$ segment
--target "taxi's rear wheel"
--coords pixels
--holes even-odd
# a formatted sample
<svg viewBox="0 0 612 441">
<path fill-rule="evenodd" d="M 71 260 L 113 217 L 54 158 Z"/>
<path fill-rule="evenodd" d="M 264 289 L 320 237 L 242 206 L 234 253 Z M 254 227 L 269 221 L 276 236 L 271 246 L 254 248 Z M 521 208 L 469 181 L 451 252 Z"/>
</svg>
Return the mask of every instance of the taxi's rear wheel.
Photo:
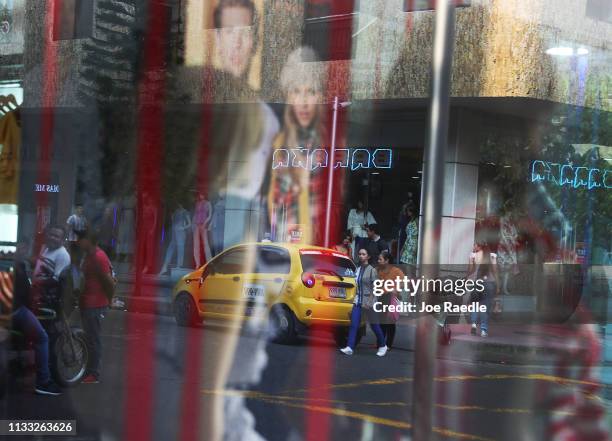
<svg viewBox="0 0 612 441">
<path fill-rule="evenodd" d="M 278 304 L 277 306 L 273 307 L 270 313 L 269 322 L 269 334 L 272 341 L 283 344 L 290 344 L 296 341 L 295 319 L 293 313 L 287 308 Z"/>
<path fill-rule="evenodd" d="M 176 322 L 180 326 L 189 327 L 196 326 L 200 320 L 197 311 L 195 303 L 192 297 L 187 293 L 182 293 L 175 299 L 174 306 L 174 314 Z"/>
</svg>

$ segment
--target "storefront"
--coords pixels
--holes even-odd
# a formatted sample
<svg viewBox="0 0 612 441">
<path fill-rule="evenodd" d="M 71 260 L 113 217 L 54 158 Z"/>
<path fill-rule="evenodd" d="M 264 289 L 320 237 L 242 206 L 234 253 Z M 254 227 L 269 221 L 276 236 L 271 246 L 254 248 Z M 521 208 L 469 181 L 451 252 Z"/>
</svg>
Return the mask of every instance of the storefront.
<svg viewBox="0 0 612 441">
<path fill-rule="evenodd" d="M 0 68 L 0 226 L 0 254 L 14 252 L 18 229 L 18 215 L 19 181 L 21 170 L 20 158 L 22 129 L 20 107 L 23 102 L 23 65 L 25 1 L 21 0 L 0 1 L 0 58 L 2 62 Z"/>
</svg>

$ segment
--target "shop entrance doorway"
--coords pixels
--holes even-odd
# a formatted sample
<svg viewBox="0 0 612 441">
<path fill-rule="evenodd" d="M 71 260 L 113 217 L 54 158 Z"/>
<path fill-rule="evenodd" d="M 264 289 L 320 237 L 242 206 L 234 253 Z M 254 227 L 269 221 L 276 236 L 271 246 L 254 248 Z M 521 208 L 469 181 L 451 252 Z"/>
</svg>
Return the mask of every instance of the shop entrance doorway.
<svg viewBox="0 0 612 441">
<path fill-rule="evenodd" d="M 382 238 L 390 244 L 392 253 L 396 259 L 399 251 L 400 223 L 399 217 L 403 205 L 411 201 L 416 207 L 420 207 L 420 199 L 422 179 L 422 170 L 423 148 L 393 148 L 393 165 L 390 169 L 378 170 L 356 170 L 349 174 L 348 185 L 347 211 L 356 206 L 358 200 L 363 201 L 367 210 L 371 212 L 379 227 Z"/>
</svg>

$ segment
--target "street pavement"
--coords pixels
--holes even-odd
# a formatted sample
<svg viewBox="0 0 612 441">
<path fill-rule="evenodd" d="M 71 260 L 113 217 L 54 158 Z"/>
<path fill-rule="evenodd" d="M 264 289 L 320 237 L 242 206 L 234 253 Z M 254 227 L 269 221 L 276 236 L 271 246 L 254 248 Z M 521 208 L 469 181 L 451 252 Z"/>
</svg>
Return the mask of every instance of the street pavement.
<svg viewBox="0 0 612 441">
<path fill-rule="evenodd" d="M 78 436 L 66 438 L 72 440 L 102 440 L 137 439 L 134 433 L 145 434 L 138 439 L 168 440 L 179 439 L 208 439 L 197 428 L 208 427 L 202 414 L 222 398 L 226 413 L 233 417 L 223 425 L 227 439 L 240 439 L 250 425 L 265 440 L 283 440 L 320 439 L 321 430 L 330 434 L 328 439 L 383 440 L 409 440 L 412 424 L 414 351 L 401 348 L 408 328 L 400 326 L 397 346 L 383 358 L 375 357 L 374 339 L 368 334 L 352 357 L 341 355 L 326 332 L 319 332 L 290 346 L 269 343 L 266 347 L 267 363 L 258 384 L 235 384 L 225 387 L 218 386 L 218 364 L 211 354 L 227 353 L 228 328 L 212 322 L 193 329 L 178 328 L 170 316 L 110 310 L 103 324 L 103 343 L 104 347 L 102 383 L 94 385 L 81 385 L 68 389 L 62 397 L 38 397 L 31 392 L 32 375 L 12 380 L 8 394 L 2 402 L 2 419 L 75 419 Z M 540 359 L 534 365 L 484 362 L 452 345 L 439 351 L 434 378 L 435 389 L 433 439 L 498 440 L 545 439 L 544 432 L 551 418 L 568 417 L 549 408 L 548 398 L 576 384 L 555 376 L 554 365 Z M 247 352 L 258 345 L 254 337 L 241 332 L 238 347 Z M 242 357 L 239 365 L 234 368 L 247 373 L 256 368 Z M 244 401 L 249 412 L 230 409 Z M 598 397 L 593 395 L 592 400 L 606 404 Z"/>
</svg>

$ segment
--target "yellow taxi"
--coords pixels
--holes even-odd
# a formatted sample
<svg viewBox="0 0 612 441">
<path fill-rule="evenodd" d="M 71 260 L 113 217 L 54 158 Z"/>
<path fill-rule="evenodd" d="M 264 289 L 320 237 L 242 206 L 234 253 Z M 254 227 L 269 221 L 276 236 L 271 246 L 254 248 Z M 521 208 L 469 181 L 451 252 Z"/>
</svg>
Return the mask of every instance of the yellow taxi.
<svg viewBox="0 0 612 441">
<path fill-rule="evenodd" d="M 222 252 L 205 265 L 180 279 L 173 291 L 173 309 L 177 324 L 183 326 L 194 326 L 205 318 L 236 320 L 237 316 L 242 320 L 258 315 L 265 315 L 272 340 L 284 343 L 290 343 L 313 324 L 327 324 L 334 329 L 338 344 L 344 344 L 350 320 L 350 313 L 355 293 L 355 265 L 346 255 L 330 249 L 299 244 L 261 243 L 251 243 L 234 246 Z"/>
</svg>

